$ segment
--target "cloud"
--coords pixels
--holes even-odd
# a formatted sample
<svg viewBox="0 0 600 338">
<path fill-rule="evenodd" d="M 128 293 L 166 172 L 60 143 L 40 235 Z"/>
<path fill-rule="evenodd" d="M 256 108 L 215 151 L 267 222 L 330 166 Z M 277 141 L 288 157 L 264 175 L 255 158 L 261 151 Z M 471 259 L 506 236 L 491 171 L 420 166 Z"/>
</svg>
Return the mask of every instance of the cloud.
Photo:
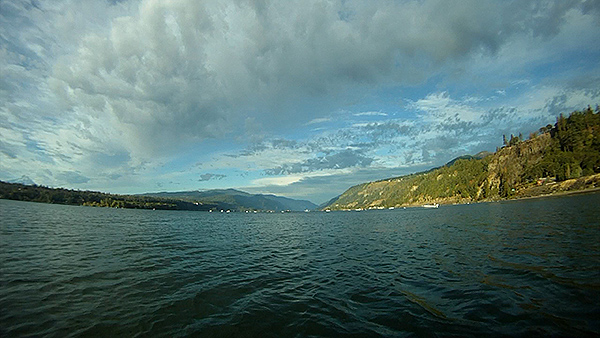
<svg viewBox="0 0 600 338">
<path fill-rule="evenodd" d="M 441 121 L 448 122 L 457 121 L 474 122 L 480 117 L 481 113 L 476 110 L 466 102 L 463 102 L 451 99 L 447 92 L 442 92 L 438 93 L 432 93 L 423 98 L 416 101 L 409 103 L 409 107 L 422 112 L 419 117 L 433 121 Z M 471 98 L 464 101 L 473 101 Z"/>
<path fill-rule="evenodd" d="M 73 171 L 67 171 L 58 174 L 57 177 L 58 178 L 62 180 L 71 184 L 80 184 L 89 182 L 89 178 L 84 176 L 77 172 Z"/>
<path fill-rule="evenodd" d="M 358 113 L 354 113 L 353 116 L 358 116 L 356 117 L 365 116 L 388 116 L 388 114 L 387 113 L 379 112 L 362 112 Z"/>
<path fill-rule="evenodd" d="M 0 174 L 18 176 L 34 167 L 33 179 L 47 185 L 80 184 L 99 188 L 118 183 L 134 186 L 152 181 L 157 171 L 195 149 L 200 154 L 214 151 L 216 159 L 208 162 L 217 170 L 224 168 L 280 176 L 328 171 L 436 163 L 452 155 L 492 144 L 498 133 L 552 120 L 553 115 L 598 97 L 599 67 L 591 68 L 581 60 L 596 60 L 600 52 L 596 39 L 600 12 L 595 1 L 546 1 L 528 0 L 512 2 L 484 0 L 374 1 L 295 0 L 291 1 L 174 1 L 152 0 L 128 1 L 71 1 L 33 2 L 13 0 L 0 3 Z M 560 63 L 575 50 L 582 55 L 571 67 Z M 310 136 L 301 128 L 326 123 L 327 129 L 312 129 Z M 382 99 L 394 103 L 382 109 Z M 225 142 L 229 148 L 211 148 Z M 494 102 L 474 101 L 475 96 Z M 520 89 L 512 83 L 522 79 Z M 500 97 L 492 100 L 486 91 Z M 392 118 L 380 111 L 394 112 Z"/>
<path fill-rule="evenodd" d="M 300 181 L 304 179 L 305 175 L 287 175 L 285 176 L 268 177 L 257 179 L 251 182 L 255 185 L 262 188 L 266 187 L 277 186 L 288 186 L 292 184 Z"/>
<path fill-rule="evenodd" d="M 90 32 L 81 40 L 77 50 L 57 58 L 48 82 L 55 95 L 62 98 L 61 103 L 93 124 L 106 123 L 118 132 L 137 157 L 166 153 L 183 142 L 219 137 L 240 127 L 236 122 L 258 114 L 273 128 L 300 120 L 315 121 L 310 112 L 297 113 L 306 97 L 312 97 L 316 102 L 343 89 L 379 81 L 393 81 L 400 84 L 411 84 L 426 78 L 446 63 L 468 54 L 495 53 L 513 34 L 556 35 L 566 13 L 576 5 L 571 2 L 517 4 L 488 1 L 430 1 L 423 3 L 398 3 L 379 1 L 367 4 L 353 1 L 252 2 L 188 1 L 175 2 L 157 1 L 142 1 L 135 12 L 112 19 L 110 31 Z"/>
<path fill-rule="evenodd" d="M 327 118 L 317 118 L 313 119 L 306 123 L 306 125 L 318 124 L 331 121 L 333 119 L 325 117 Z"/>
<path fill-rule="evenodd" d="M 206 173 L 201 175 L 200 174 L 200 179 L 197 180 L 200 181 L 200 182 L 212 180 L 221 180 L 226 177 L 228 176 L 226 175 L 220 174 Z"/>
<path fill-rule="evenodd" d="M 266 169 L 263 171 L 268 175 L 276 175 L 291 174 L 311 172 L 327 169 L 343 169 L 351 167 L 365 167 L 370 165 L 374 160 L 365 156 L 358 151 L 350 149 L 345 150 L 321 157 L 307 159 L 301 162 L 293 163 L 280 166 L 276 168 Z"/>
</svg>

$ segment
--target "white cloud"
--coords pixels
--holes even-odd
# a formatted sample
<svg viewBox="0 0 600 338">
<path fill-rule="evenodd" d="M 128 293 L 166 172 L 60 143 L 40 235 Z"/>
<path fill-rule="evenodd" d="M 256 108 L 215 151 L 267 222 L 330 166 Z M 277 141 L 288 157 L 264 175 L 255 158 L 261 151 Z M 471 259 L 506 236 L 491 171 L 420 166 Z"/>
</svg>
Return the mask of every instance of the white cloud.
<svg viewBox="0 0 600 338">
<path fill-rule="evenodd" d="M 310 172 L 299 174 L 292 174 L 277 176 L 269 177 L 265 177 L 252 180 L 251 186 L 256 189 L 257 187 L 280 186 L 288 186 L 300 182 L 309 178 L 316 177 L 325 177 L 335 175 L 346 175 L 351 173 L 355 171 L 355 169 L 349 168 L 345 168 L 340 170 L 321 170 L 314 172 Z"/>
<path fill-rule="evenodd" d="M 332 120 L 332 119 L 327 117 L 325 118 L 317 118 L 313 119 L 306 123 L 306 125 L 318 124 L 328 122 Z"/>
<path fill-rule="evenodd" d="M 387 113 L 379 112 L 361 112 L 359 113 L 354 113 L 353 115 L 358 117 L 365 116 L 388 116 L 388 114 Z"/>
<path fill-rule="evenodd" d="M 260 187 L 265 186 L 273 186 L 271 185 L 280 186 L 285 186 L 301 181 L 304 177 L 304 175 L 288 175 L 284 176 L 267 177 L 258 179 L 251 181 L 252 185 Z"/>
<path fill-rule="evenodd" d="M 450 122 L 455 121 L 474 122 L 478 120 L 482 112 L 467 104 L 474 101 L 469 98 L 461 102 L 462 101 L 452 100 L 447 92 L 442 92 L 440 93 L 432 93 L 423 98 L 409 104 L 410 107 L 421 112 L 420 117 L 431 122 L 435 121 L 437 122 L 446 121 Z"/>
</svg>

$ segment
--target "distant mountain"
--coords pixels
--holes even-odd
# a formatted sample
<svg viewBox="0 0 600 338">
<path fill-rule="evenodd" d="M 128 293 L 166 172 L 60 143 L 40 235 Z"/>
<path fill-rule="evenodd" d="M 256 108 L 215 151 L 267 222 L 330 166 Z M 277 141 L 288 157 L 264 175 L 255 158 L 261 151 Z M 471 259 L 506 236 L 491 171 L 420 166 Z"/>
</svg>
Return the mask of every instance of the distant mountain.
<svg viewBox="0 0 600 338">
<path fill-rule="evenodd" d="M 143 196 L 177 199 L 185 201 L 192 202 L 216 204 L 221 208 L 241 211 L 248 210 L 264 210 L 281 211 L 285 210 L 296 211 L 311 210 L 317 208 L 317 205 L 309 201 L 303 200 L 297 200 L 279 196 L 258 194 L 251 194 L 241 191 L 233 189 L 214 189 L 216 190 L 198 191 L 164 192 L 150 193 L 143 194 Z"/>
<path fill-rule="evenodd" d="M 352 187 L 319 209 L 356 209 L 383 208 L 437 203 L 441 204 L 462 203 L 529 197 L 600 188 L 600 107 L 595 113 L 590 107 L 582 112 L 576 111 L 566 118 L 561 115 L 554 126 L 550 125 L 540 128 L 540 134 L 532 133 L 528 141 L 511 135 L 509 142 L 505 137 L 505 146 L 494 153 L 482 152 L 474 156 L 467 155 L 454 159 L 443 166 L 419 173 L 360 184 Z"/>
<path fill-rule="evenodd" d="M 285 207 L 285 210 L 300 211 L 317 209 L 317 205 L 309 201 L 305 200 L 298 200 L 280 196 L 272 195 L 254 195 L 257 196 L 261 196 L 276 203 L 278 203 Z"/>
<path fill-rule="evenodd" d="M 36 185 L 36 183 L 29 177 L 25 175 L 24 175 L 20 177 L 20 178 L 8 181 L 8 183 L 16 183 L 26 185 Z"/>
</svg>

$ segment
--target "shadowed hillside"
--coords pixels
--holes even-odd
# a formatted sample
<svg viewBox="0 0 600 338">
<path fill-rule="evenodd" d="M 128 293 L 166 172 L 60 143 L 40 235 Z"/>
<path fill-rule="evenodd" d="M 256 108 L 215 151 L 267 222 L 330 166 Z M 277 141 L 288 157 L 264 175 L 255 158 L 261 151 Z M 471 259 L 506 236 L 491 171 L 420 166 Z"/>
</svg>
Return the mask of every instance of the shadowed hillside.
<svg viewBox="0 0 600 338">
<path fill-rule="evenodd" d="M 51 188 L 35 185 L 27 185 L 19 183 L 0 182 L 0 198 L 25 201 L 58 204 L 91 206 L 121 208 L 144 209 L 175 210 L 189 210 L 206 211 L 218 207 L 214 204 L 200 204 L 174 199 L 139 196 L 108 194 L 99 192 L 74 190 L 59 188 Z"/>
</svg>

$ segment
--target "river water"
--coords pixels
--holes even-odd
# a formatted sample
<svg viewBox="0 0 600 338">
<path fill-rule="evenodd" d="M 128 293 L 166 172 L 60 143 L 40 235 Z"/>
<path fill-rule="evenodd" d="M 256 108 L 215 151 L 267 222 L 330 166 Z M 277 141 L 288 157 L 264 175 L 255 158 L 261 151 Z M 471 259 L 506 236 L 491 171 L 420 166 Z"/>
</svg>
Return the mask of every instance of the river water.
<svg viewBox="0 0 600 338">
<path fill-rule="evenodd" d="M 0 336 L 111 336 L 141 337 L 216 336 L 294 337 L 315 336 L 367 336 L 600 335 L 600 193 L 544 199 L 398 210 L 352 212 L 261 214 L 132 210 L 52 205 L 0 200 Z"/>
</svg>

